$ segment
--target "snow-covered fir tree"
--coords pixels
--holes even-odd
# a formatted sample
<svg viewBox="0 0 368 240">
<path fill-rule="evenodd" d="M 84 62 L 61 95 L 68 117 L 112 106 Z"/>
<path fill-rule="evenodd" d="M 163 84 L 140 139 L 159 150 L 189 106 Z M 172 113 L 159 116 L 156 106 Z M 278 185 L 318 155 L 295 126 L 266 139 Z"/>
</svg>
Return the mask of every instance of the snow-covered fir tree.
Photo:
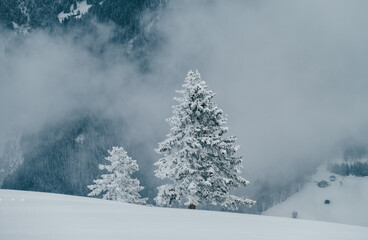
<svg viewBox="0 0 368 240">
<path fill-rule="evenodd" d="M 183 203 L 193 209 L 200 204 L 206 204 L 219 205 L 235 211 L 239 205 L 245 205 L 252 206 L 255 201 L 242 197 L 234 196 L 229 193 L 231 189 L 241 186 L 246 186 L 250 183 L 241 176 L 242 158 L 233 155 L 238 151 L 239 146 L 235 145 L 236 137 L 224 137 L 228 130 L 226 126 L 227 120 L 223 112 L 212 100 L 215 95 L 201 79 L 199 72 L 188 71 L 182 91 L 177 91 L 181 96 L 173 99 L 178 100 L 178 105 L 173 106 L 173 116 L 167 120 L 171 127 L 171 132 L 167 135 L 167 139 L 160 143 L 156 152 L 164 156 L 154 164 L 159 168 L 154 172 L 158 178 L 167 179 L 170 183 L 158 187 L 158 196 L 154 199 L 158 205 L 170 205 L 175 201 Z"/>
<path fill-rule="evenodd" d="M 146 203 L 147 199 L 141 197 L 138 192 L 144 189 L 144 187 L 140 186 L 140 183 L 138 179 L 133 179 L 130 175 L 135 172 L 139 170 L 137 162 L 127 155 L 127 152 L 121 147 L 113 147 L 112 150 L 108 150 L 109 156 L 104 159 L 110 162 L 110 165 L 99 165 L 99 170 L 107 170 L 108 174 L 102 174 L 101 178 L 93 181 L 95 184 L 87 186 L 91 191 L 87 196 L 95 196 L 103 194 L 103 199 L 105 199 L 126 202 L 131 203 L 142 204 Z"/>
</svg>

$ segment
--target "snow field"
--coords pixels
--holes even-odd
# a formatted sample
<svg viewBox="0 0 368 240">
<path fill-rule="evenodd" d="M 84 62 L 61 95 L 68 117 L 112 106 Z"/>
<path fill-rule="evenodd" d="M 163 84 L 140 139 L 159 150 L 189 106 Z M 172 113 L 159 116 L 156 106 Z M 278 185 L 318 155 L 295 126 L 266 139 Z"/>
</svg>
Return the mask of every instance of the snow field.
<svg viewBox="0 0 368 240">
<path fill-rule="evenodd" d="M 309 183 L 308 183 L 298 192 L 282 203 L 278 204 L 264 212 L 262 215 L 287 217 L 291 217 L 293 211 L 298 211 L 298 218 L 349 224 L 368 226 L 368 177 L 363 177 L 347 176 L 345 177 L 328 172 L 325 165 L 322 165 L 318 170 Z M 323 188 L 317 187 L 317 182 L 322 180 L 329 182 L 330 186 Z M 336 176 L 336 180 L 331 182 L 329 178 L 332 175 Z M 330 200 L 330 204 L 324 204 L 325 200 Z"/>
<path fill-rule="evenodd" d="M 284 240 L 293 239 L 308 240 L 312 239 L 335 240 L 345 239 L 366 240 L 368 235 L 368 228 L 364 227 L 304 220 L 253 215 L 206 211 L 152 207 L 143 206 L 111 201 L 82 197 L 43 193 L 7 190 L 0 190 L 0 239 L 13 240 L 25 239 L 30 240 L 35 239 L 40 240 L 61 239 L 59 240 L 86 239 L 90 240 L 97 239 L 134 239 L 138 240 L 157 239 L 164 240 L 169 239 L 184 240 L 207 239 L 246 239 L 259 240 L 263 239 Z"/>
</svg>

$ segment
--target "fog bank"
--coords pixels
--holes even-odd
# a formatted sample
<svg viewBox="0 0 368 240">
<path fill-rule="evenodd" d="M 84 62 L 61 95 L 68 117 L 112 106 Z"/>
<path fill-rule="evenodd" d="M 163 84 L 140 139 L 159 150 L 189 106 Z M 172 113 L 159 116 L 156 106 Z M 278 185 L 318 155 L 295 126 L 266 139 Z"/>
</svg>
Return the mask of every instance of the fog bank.
<svg viewBox="0 0 368 240">
<path fill-rule="evenodd" d="M 367 143 L 368 112 L 366 108 L 368 84 L 368 49 L 367 45 L 368 35 L 366 28 L 368 21 L 366 11 L 368 3 L 363 1 L 185 1 L 179 3 L 173 0 L 158 28 L 167 36 L 165 47 L 158 59 L 158 67 L 163 66 L 164 75 L 176 80 L 177 89 L 187 69 L 199 69 L 210 88 L 217 92 L 218 105 L 228 114 L 230 132 L 238 136 L 241 147 L 240 153 L 245 156 L 245 172 L 252 176 L 283 178 L 289 175 L 297 174 L 309 165 L 313 166 L 340 155 L 346 144 Z"/>
<path fill-rule="evenodd" d="M 0 141 L 6 140 L 8 135 L 37 131 L 49 122 L 62 121 L 84 112 L 89 111 L 113 118 L 123 118 L 128 124 L 127 133 L 133 140 L 142 142 L 141 147 L 152 151 L 152 159 L 141 160 L 150 164 L 158 158 L 152 149 L 170 130 L 164 119 L 170 117 L 176 89 L 180 89 L 187 71 L 198 69 L 210 88 L 217 93 L 215 100 L 228 116 L 230 133 L 236 135 L 241 146 L 240 154 L 245 157 L 245 175 L 252 180 L 272 177 L 273 181 L 291 179 L 305 169 L 337 156 L 343 151 L 345 145 L 354 143 L 367 144 L 368 112 L 366 108 L 368 84 L 368 62 L 367 1 L 229 1 L 172 1 L 162 13 L 159 21 L 146 31 L 155 31 L 162 36 L 163 40 L 150 60 L 151 70 L 144 73 L 123 54 L 128 46 L 120 44 L 113 44 L 110 40 L 114 26 L 98 25 L 97 38 L 85 36 L 76 41 L 75 35 L 51 34 L 36 30 L 20 40 L 4 30 L 0 31 Z M 104 51 L 99 55 L 94 54 L 91 47 L 105 45 Z"/>
</svg>

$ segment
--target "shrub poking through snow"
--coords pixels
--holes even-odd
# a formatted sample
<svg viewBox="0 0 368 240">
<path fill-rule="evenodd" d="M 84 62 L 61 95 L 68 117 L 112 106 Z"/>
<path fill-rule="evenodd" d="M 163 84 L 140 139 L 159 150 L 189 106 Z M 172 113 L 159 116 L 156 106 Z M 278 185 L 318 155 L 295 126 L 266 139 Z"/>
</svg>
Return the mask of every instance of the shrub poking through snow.
<svg viewBox="0 0 368 240">
<path fill-rule="evenodd" d="M 317 184 L 317 186 L 321 188 L 325 188 L 331 185 L 326 181 L 324 180 L 321 181 L 320 180 Z"/>
</svg>

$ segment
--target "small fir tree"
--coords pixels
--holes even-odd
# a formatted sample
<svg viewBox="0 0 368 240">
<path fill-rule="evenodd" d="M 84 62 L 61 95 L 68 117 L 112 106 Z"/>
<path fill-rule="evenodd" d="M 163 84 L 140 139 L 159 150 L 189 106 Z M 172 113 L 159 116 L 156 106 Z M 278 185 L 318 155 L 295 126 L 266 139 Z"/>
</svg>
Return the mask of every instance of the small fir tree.
<svg viewBox="0 0 368 240">
<path fill-rule="evenodd" d="M 235 211 L 239 205 L 245 205 L 252 206 L 256 201 L 232 195 L 228 191 L 241 185 L 246 186 L 250 183 L 240 176 L 242 163 L 242 157 L 233 156 L 238 151 L 239 146 L 235 145 L 236 137 L 224 137 L 228 130 L 226 126 L 227 119 L 223 113 L 212 100 L 215 95 L 212 91 L 208 90 L 198 71 L 194 72 L 189 71 L 183 85 L 184 89 L 178 92 L 182 96 L 174 99 L 178 101 L 178 105 L 173 106 L 173 116 L 167 120 L 171 127 L 171 132 L 167 135 L 167 139 L 160 143 L 156 152 L 164 156 L 154 164 L 159 168 L 154 172 L 158 178 L 168 179 L 171 183 L 158 187 L 158 196 L 154 199 L 158 205 L 171 205 L 173 201 L 182 202 L 190 208 L 194 208 L 200 204 L 220 205 Z"/>
<path fill-rule="evenodd" d="M 132 160 L 132 158 L 128 156 L 126 151 L 121 147 L 113 147 L 112 150 L 108 150 L 109 156 L 104 159 L 110 162 L 110 165 L 99 165 L 99 170 L 106 170 L 110 173 L 101 175 L 101 179 L 98 179 L 93 181 L 95 184 L 87 186 L 91 191 L 87 196 L 95 196 L 103 194 L 103 199 L 105 199 L 126 202 L 131 203 L 142 204 L 146 203 L 147 199 L 142 199 L 138 192 L 144 189 L 144 187 L 140 186 L 140 183 L 138 179 L 133 179 L 130 175 L 135 172 L 139 170 L 136 160 Z"/>
</svg>

